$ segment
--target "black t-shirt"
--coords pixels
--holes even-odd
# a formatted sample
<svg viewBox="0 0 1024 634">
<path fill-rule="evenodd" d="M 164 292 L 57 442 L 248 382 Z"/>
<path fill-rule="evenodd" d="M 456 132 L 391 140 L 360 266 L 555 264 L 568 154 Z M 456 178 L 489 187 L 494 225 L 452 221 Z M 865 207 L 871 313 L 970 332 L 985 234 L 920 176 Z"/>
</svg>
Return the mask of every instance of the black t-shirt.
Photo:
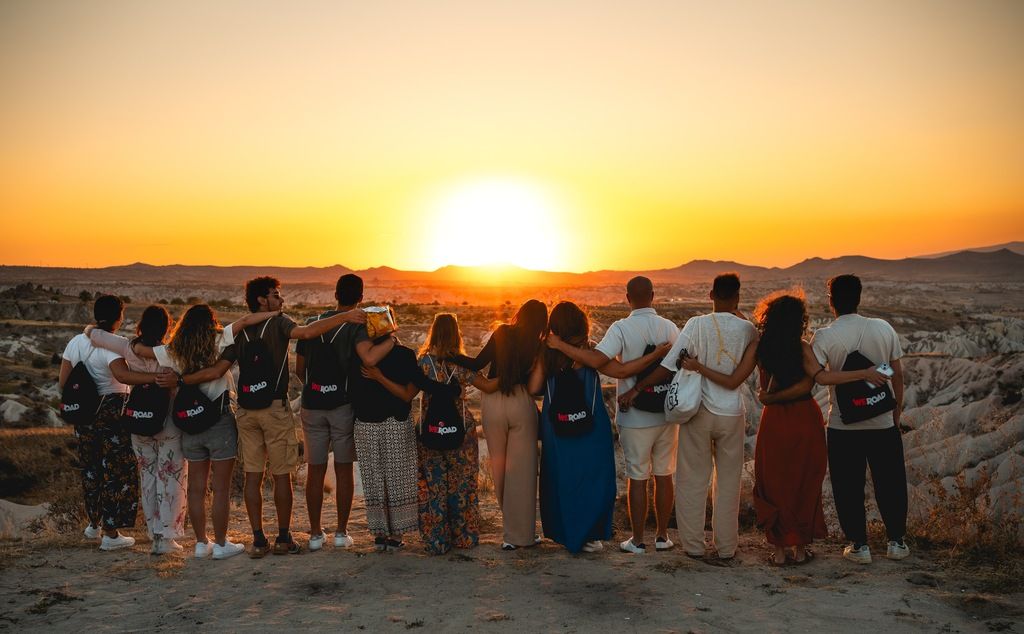
<svg viewBox="0 0 1024 634">
<path fill-rule="evenodd" d="M 381 422 L 389 418 L 406 421 L 410 416 L 411 404 L 393 395 L 380 383 L 364 377 L 360 373 L 361 364 L 353 363 L 349 381 L 349 392 L 357 419 L 362 422 Z M 385 376 L 399 385 L 406 385 L 412 383 L 417 387 L 431 394 L 443 393 L 458 394 L 461 388 L 456 384 L 447 385 L 432 380 L 426 377 L 419 368 L 414 351 L 404 346 L 397 345 L 376 365 Z"/>
<path fill-rule="evenodd" d="M 296 346 L 296 354 L 305 357 L 311 344 L 321 339 L 325 342 L 333 342 L 331 345 L 336 355 L 343 374 L 351 375 L 351 368 L 353 364 L 358 368 L 359 362 L 355 350 L 355 345 L 360 342 L 369 340 L 365 325 L 359 324 L 346 323 L 327 332 L 319 338 L 311 340 L 298 340 Z M 339 310 L 330 310 L 323 313 L 318 317 L 312 317 L 306 320 L 307 325 L 315 322 L 319 319 L 325 319 L 338 314 Z M 300 376 L 299 379 L 306 383 L 306 376 Z M 342 375 L 338 383 L 344 383 Z M 350 395 L 345 397 L 351 399 Z"/>
</svg>

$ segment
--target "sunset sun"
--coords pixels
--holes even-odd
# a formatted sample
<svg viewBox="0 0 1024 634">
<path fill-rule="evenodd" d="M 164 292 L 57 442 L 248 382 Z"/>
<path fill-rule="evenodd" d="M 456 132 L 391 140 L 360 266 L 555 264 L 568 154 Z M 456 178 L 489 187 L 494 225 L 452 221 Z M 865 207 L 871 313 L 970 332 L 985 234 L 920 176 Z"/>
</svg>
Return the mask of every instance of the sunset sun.
<svg viewBox="0 0 1024 634">
<path fill-rule="evenodd" d="M 565 211 L 552 193 L 542 186 L 526 181 L 506 179 L 484 179 L 458 185 L 443 192 L 427 208 L 432 237 L 429 242 L 432 262 L 437 266 L 452 264 L 468 266 L 512 265 L 531 269 L 558 270 L 567 264 L 565 254 L 570 237 L 563 235 L 562 218 Z"/>
</svg>

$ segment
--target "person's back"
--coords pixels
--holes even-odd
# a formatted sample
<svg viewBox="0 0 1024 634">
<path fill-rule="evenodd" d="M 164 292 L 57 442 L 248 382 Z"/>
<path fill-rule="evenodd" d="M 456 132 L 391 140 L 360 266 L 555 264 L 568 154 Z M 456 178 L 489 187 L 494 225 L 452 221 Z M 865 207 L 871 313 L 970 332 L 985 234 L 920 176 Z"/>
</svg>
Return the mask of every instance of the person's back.
<svg viewBox="0 0 1024 634">
<path fill-rule="evenodd" d="M 608 329 L 604 337 L 595 349 L 604 354 L 609 358 L 618 358 L 624 363 L 638 359 L 650 351 L 648 347 L 675 340 L 679 332 L 678 327 L 671 321 L 657 314 L 653 307 L 633 309 L 628 316 L 613 323 Z M 651 427 L 665 424 L 664 414 L 654 412 L 648 412 L 635 407 L 617 413 L 616 421 L 617 427 Z M 617 396 L 628 392 L 638 381 L 635 376 L 617 379 Z"/>
<path fill-rule="evenodd" d="M 756 339 L 756 330 L 750 322 L 728 312 L 714 312 L 692 318 L 683 326 L 682 335 L 689 343 L 682 346 L 701 363 L 707 367 L 723 374 L 730 374 L 735 370 L 748 346 Z M 725 416 L 735 416 L 743 413 L 742 399 L 738 389 L 729 389 L 706 379 L 702 383 L 702 405 L 715 414 Z M 675 361 L 671 353 L 666 359 Z"/>
<path fill-rule="evenodd" d="M 855 312 L 838 316 L 833 322 L 815 332 L 812 343 L 816 358 L 822 365 L 832 370 L 841 370 L 849 353 L 859 351 L 876 365 L 887 363 L 903 356 L 898 336 L 892 326 L 882 319 L 865 317 Z M 883 429 L 893 426 L 893 417 L 890 411 L 858 423 L 843 424 L 836 400 L 836 385 L 829 385 L 829 404 L 828 427 L 840 429 Z"/>
</svg>

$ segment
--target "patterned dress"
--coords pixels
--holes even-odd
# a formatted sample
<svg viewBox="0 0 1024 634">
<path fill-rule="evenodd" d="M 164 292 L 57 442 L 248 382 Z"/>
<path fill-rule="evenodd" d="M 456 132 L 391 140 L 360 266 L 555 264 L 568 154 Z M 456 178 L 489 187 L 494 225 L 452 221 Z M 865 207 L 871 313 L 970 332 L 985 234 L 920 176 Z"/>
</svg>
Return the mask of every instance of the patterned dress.
<svg viewBox="0 0 1024 634">
<path fill-rule="evenodd" d="M 431 554 L 444 554 L 452 548 L 472 548 L 478 544 L 480 520 L 478 493 L 479 447 L 475 430 L 471 425 L 460 448 L 447 451 L 429 449 L 421 445 L 418 446 L 419 527 L 425 550 Z M 465 368 L 437 360 L 433 355 L 424 355 L 418 362 L 426 377 L 443 383 L 453 374 L 452 378 L 465 388 L 471 384 L 475 373 Z M 424 392 L 420 418 L 422 422 L 430 396 Z M 464 407 L 465 392 L 461 400 Z"/>
</svg>

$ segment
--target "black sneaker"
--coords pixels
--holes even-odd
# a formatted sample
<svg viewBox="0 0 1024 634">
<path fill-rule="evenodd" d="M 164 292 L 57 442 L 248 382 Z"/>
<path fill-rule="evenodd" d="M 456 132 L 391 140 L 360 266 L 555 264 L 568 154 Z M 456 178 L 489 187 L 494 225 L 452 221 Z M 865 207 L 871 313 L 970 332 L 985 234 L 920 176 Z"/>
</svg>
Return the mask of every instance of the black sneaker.
<svg viewBox="0 0 1024 634">
<path fill-rule="evenodd" d="M 387 537 L 379 536 L 374 538 L 374 547 L 377 552 L 384 552 L 387 548 Z"/>
</svg>

